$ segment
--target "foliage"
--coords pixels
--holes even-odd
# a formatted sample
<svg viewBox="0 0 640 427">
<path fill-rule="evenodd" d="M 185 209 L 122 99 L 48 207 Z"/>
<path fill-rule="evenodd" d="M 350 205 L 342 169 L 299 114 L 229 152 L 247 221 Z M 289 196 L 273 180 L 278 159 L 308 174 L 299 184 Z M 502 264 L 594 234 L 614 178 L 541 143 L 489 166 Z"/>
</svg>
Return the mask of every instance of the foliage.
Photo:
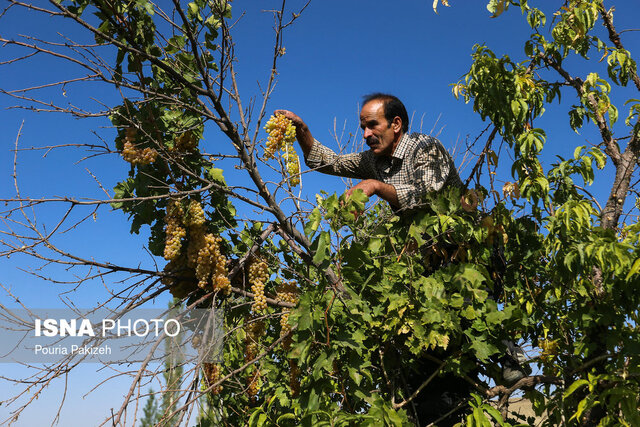
<svg viewBox="0 0 640 427">
<path fill-rule="evenodd" d="M 147 276 L 132 304 L 167 291 L 190 305 L 223 310 L 226 330 L 224 360 L 214 377 L 207 377 L 201 365 L 192 369 L 200 380 L 180 387 L 163 406 L 164 416 L 177 423 L 199 397 L 205 397 L 207 417 L 199 425 L 408 425 L 436 421 L 442 414 L 423 417 L 416 408 L 421 398 L 439 393 L 437 378 L 459 379 L 475 388 L 456 403 L 455 419 L 472 426 L 524 422 L 509 415 L 505 405 L 512 394 L 523 389 L 538 415 L 546 412 L 546 424 L 638 425 L 639 385 L 638 337 L 640 226 L 631 220 L 628 198 L 638 193 L 631 184 L 640 151 L 639 101 L 632 97 L 615 106 L 613 90 L 633 85 L 640 90 L 635 63 L 612 24 L 613 11 L 600 1 L 572 0 L 553 13 L 536 8 L 527 1 L 489 1 L 489 12 L 505 20 L 517 5 L 532 32 L 520 63 L 485 46 L 475 46 L 470 70 L 452 90 L 467 102 L 494 127 L 469 181 L 475 178 L 475 190 L 448 189 L 429 198 L 424 208 L 398 215 L 382 204 L 371 205 L 361 191 L 349 197 L 323 194 L 310 203 L 294 192 L 283 159 L 268 159 L 259 133 L 282 50 L 281 33 L 291 22 L 283 22 L 285 8 L 274 12 L 276 27 L 273 71 L 268 80 L 262 105 L 251 121 L 235 83 L 229 2 L 196 0 L 167 13 L 147 1 L 62 0 L 50 4 L 56 14 L 88 28 L 97 44 L 113 48 L 114 61 L 81 63 L 100 80 L 122 90 L 123 100 L 106 114 L 117 131 L 114 151 L 132 166 L 106 203 L 130 216 L 132 234 L 150 226 L 149 251 L 170 261 L 161 271 L 129 271 Z M 573 98 L 567 124 L 578 133 L 592 124 L 601 141 L 588 147 L 579 145 L 570 159 L 560 158 L 546 169 L 539 156 L 554 138 L 536 125 L 548 104 L 561 98 Z M 501 383 L 499 360 L 510 341 L 530 343 L 537 348 L 531 355 L 541 372 L 510 384 Z M 608 161 L 616 171 L 611 193 L 603 208 L 585 187 L 595 182 Z M 507 156 L 498 157 L 492 147 L 497 136 L 506 142 L 514 158 L 510 168 L 515 182 L 507 182 L 499 193 L 494 175 Z M 230 156 L 241 166 L 244 182 L 229 182 Z M 167 384 L 182 384 L 182 371 L 166 369 Z M 574 56 L 584 58 L 579 77 L 567 71 Z M 260 210 L 260 215 L 239 215 L 238 204 Z M 219 129 L 211 141 L 203 138 L 207 125 Z M 597 54 L 606 60 L 606 71 L 588 56 Z M 266 278 L 249 271 L 258 264 L 266 268 Z M 626 122 L 618 122 L 618 111 L 628 105 Z M 119 423 L 128 401 L 110 422 Z M 480 172 L 485 159 L 490 173 L 485 177 Z M 498 396 L 497 410 L 487 401 Z M 203 255 L 215 252 L 216 262 Z M 222 270 L 226 283 L 217 282 Z"/>
</svg>

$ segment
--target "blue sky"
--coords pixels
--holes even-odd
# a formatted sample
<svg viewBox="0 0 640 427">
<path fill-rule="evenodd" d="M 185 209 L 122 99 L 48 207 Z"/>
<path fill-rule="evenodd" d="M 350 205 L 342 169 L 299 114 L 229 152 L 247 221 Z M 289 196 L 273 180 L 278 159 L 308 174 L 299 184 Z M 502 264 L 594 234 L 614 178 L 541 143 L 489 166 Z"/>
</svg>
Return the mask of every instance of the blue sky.
<svg viewBox="0 0 640 427">
<path fill-rule="evenodd" d="M 373 91 L 391 92 L 403 100 L 414 119 L 412 130 L 419 130 L 422 117 L 424 133 L 435 129 L 446 148 L 453 150 L 457 142 L 474 139 L 485 126 L 469 106 L 451 96 L 451 86 L 469 69 L 473 44 L 487 44 L 499 55 L 508 54 L 515 59 L 523 58 L 523 44 L 530 32 L 516 8 L 497 19 L 490 19 L 484 1 L 451 1 L 452 8 L 438 7 L 439 15 L 434 14 L 431 1 L 335 0 L 314 0 L 284 37 L 285 55 L 280 59 L 278 83 L 269 104 L 269 111 L 282 107 L 294 111 L 306 121 L 316 138 L 335 148 L 332 136 L 334 121 L 348 132 L 357 133 L 360 97 Z M 127 174 L 127 164 L 115 156 L 93 158 L 77 164 L 84 155 L 73 148 L 51 151 L 43 158 L 44 151 L 21 151 L 18 158 L 18 174 L 23 196 L 40 197 L 69 195 L 100 199 L 104 195 L 86 168 L 109 190 Z M 112 145 L 114 132 L 105 119 L 78 120 L 58 114 L 46 114 L 6 108 L 17 103 L 8 97 L 0 95 L 0 118 L 4 131 L 0 154 L 0 198 L 13 197 L 13 144 L 23 121 L 20 147 L 99 142 L 94 131 Z M 132 236 L 125 216 L 104 206 L 83 225 L 57 238 L 61 246 L 87 257 L 132 266 L 153 266 L 154 260 L 144 249 L 148 231 Z M 234 28 L 240 89 L 245 103 L 261 93 L 257 81 L 264 85 L 273 49 L 272 14 L 263 11 L 278 5 L 275 1 L 233 1 L 234 18 L 247 11 Z M 29 307 L 61 307 L 60 290 L 70 290 L 68 285 L 56 285 L 22 271 L 41 264 L 23 256 L 0 258 L 0 282 Z M 91 365 L 84 365 L 80 375 L 71 375 L 71 388 L 61 425 L 90 425 L 72 420 L 73 414 L 95 421 L 108 413 L 109 403 L 124 392 L 128 382 L 113 382 L 85 399 L 80 398 L 99 377 Z M 78 70 L 39 55 L 23 63 L 0 67 L 0 87 L 7 90 L 82 75 Z M 569 129 L 565 106 L 551 107 L 538 125 L 546 129 L 549 141 L 543 153 L 547 165 L 557 155 L 569 156 L 575 147 L 597 139 L 589 124 L 579 136 Z M 2 19 L 2 36 L 32 33 L 53 35 L 58 31 L 79 38 L 84 37 L 76 30 L 48 17 L 36 18 L 12 11 Z M 68 85 L 64 96 L 59 89 L 43 92 L 47 98 L 99 108 L 93 97 L 112 107 L 119 101 L 112 91 L 99 86 L 88 87 Z M 91 307 L 105 300 L 108 288 L 119 288 L 118 278 L 106 276 L 104 282 L 90 281 L 62 298 L 71 298 L 79 307 Z M 43 396 L 15 426 L 41 425 L 53 420 L 58 399 Z M 303 178 L 303 194 L 312 199 L 319 190 L 342 192 L 346 188 L 339 178 L 306 173 Z M 629 2 L 618 2 L 615 22 L 619 29 L 633 28 L 640 20 L 640 12 Z M 38 210 L 38 221 L 50 229 L 63 213 L 62 206 Z M 628 32 L 622 39 L 632 54 L 640 44 L 640 32 Z M 42 271 L 44 275 L 67 281 L 73 274 L 55 266 Z M 604 201 L 612 175 L 606 170 L 602 184 L 596 184 L 595 193 Z M 247 179 L 243 172 L 227 168 L 227 179 L 237 183 Z M 228 144 L 212 130 L 207 133 L 209 145 Z M 13 388 L 0 381 L 0 396 L 13 395 Z M 0 302 L 16 307 L 11 298 L 0 291 Z M 0 62 L 10 58 L 14 50 L 2 48 Z M 304 5 L 298 0 L 287 2 L 292 11 Z M 169 297 L 162 297 L 155 303 L 163 307 Z M 5 419 L 7 409 L 0 408 L 0 420 Z M 222 151 L 231 151 L 230 145 L 223 145 Z M 53 397 L 62 385 L 54 385 Z M 580 62 L 570 63 L 578 71 Z M 499 178 L 510 180 L 508 173 Z M 573 102 L 568 95 L 563 102 Z"/>
</svg>

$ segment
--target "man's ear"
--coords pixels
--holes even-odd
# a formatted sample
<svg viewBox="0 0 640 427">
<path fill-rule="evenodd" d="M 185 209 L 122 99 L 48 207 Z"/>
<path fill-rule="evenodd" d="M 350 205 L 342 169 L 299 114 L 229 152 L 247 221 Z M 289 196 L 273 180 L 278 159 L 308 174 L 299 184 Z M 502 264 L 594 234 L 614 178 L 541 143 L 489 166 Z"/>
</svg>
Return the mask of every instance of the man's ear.
<svg viewBox="0 0 640 427">
<path fill-rule="evenodd" d="M 392 128 L 395 134 L 396 133 L 400 133 L 402 130 L 402 120 L 399 116 L 395 116 L 392 122 Z"/>
</svg>

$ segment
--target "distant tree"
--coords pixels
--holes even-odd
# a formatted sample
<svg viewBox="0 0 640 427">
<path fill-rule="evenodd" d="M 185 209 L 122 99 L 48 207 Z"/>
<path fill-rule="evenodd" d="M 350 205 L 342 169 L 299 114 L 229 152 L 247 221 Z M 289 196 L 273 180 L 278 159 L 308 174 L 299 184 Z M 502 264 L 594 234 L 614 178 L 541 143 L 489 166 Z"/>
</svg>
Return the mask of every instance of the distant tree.
<svg viewBox="0 0 640 427">
<path fill-rule="evenodd" d="M 161 415 L 158 406 L 153 389 L 150 388 L 146 402 L 143 408 L 143 415 L 140 421 L 140 427 L 152 427 L 156 425 Z"/>
</svg>

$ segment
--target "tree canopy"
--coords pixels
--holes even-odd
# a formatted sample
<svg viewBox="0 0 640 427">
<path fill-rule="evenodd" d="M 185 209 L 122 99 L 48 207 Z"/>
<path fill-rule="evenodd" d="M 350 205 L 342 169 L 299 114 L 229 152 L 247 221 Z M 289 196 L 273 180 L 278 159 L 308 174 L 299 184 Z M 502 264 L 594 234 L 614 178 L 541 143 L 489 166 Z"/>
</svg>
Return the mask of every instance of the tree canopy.
<svg viewBox="0 0 640 427">
<path fill-rule="evenodd" d="M 158 423 L 184 424 L 196 404 L 201 410 L 200 425 L 448 425 L 458 421 L 469 426 L 530 424 L 534 421 L 508 411 L 511 396 L 524 395 L 544 425 L 639 425 L 640 385 L 638 310 L 640 303 L 638 159 L 640 152 L 640 80 L 633 54 L 614 22 L 614 2 L 571 0 L 552 10 L 545 2 L 492 0 L 486 6 L 493 18 L 516 20 L 531 32 L 517 57 L 500 54 L 500 46 L 475 45 L 470 69 L 452 86 L 452 95 L 469 104 L 488 125 L 469 150 L 479 149 L 463 189 L 449 189 L 430 196 L 422 208 L 398 215 L 383 203 L 373 203 L 360 191 L 349 197 L 324 192 L 307 201 L 299 190 L 301 171 L 291 143 L 274 153 L 263 133 L 277 79 L 278 62 L 286 52 L 282 36 L 305 12 L 305 3 L 293 10 L 283 2 L 273 11 L 274 37 L 270 73 L 261 84 L 262 98 L 249 100 L 239 89 L 233 26 L 243 7 L 225 0 L 199 0 L 161 5 L 145 0 L 51 0 L 46 7 L 10 0 L 6 15 L 15 7 L 70 23 L 79 36 L 60 43 L 30 35 L 0 38 L 15 56 L 4 67 L 36 55 L 54 57 L 82 70 L 83 77 L 45 83 L 49 86 L 104 84 L 120 96 L 118 103 L 93 112 L 77 104 L 56 104 L 40 97 L 41 81 L 24 90 L 2 90 L 24 108 L 109 119 L 116 138 L 77 144 L 91 156 L 116 156 L 129 167 L 104 199 L 83 200 L 72 194 L 39 199 L 22 196 L 16 181 L 16 196 L 4 200 L 1 256 L 24 254 L 46 263 L 72 268 L 77 283 L 109 274 L 128 275 L 107 304 L 129 310 L 166 292 L 190 306 L 219 310 L 224 315 L 225 341 L 222 360 L 205 360 L 176 369 L 185 380 L 170 393 L 181 403 L 168 405 Z M 125 212 L 133 234 L 149 228 L 148 248 L 158 268 L 121 265 L 69 252 L 57 244 L 59 233 L 88 224 L 98 205 Z M 533 373 L 511 383 L 501 378 L 499 361 L 512 341 L 527 346 Z M 576 140 L 559 142 L 544 129 L 544 111 L 561 106 Z M 442 378 L 467 385 L 444 412 L 424 413 L 423 408 L 442 396 Z M 66 361 L 38 372 L 28 393 L 44 394 L 48 383 L 74 364 Z M 136 399 L 130 392 L 113 414 L 104 414 L 107 424 L 125 424 Z M 556 144 L 572 145 L 573 155 L 548 165 L 541 161 L 541 150 L 555 150 Z M 59 221 L 42 225 L 36 211 L 49 204 L 66 206 Z M 148 378 L 162 374 L 141 368 L 132 378 L 132 390 Z M 604 198 L 589 189 L 595 181 L 608 187 Z M 435 0 L 433 9 L 449 4 Z"/>
</svg>

